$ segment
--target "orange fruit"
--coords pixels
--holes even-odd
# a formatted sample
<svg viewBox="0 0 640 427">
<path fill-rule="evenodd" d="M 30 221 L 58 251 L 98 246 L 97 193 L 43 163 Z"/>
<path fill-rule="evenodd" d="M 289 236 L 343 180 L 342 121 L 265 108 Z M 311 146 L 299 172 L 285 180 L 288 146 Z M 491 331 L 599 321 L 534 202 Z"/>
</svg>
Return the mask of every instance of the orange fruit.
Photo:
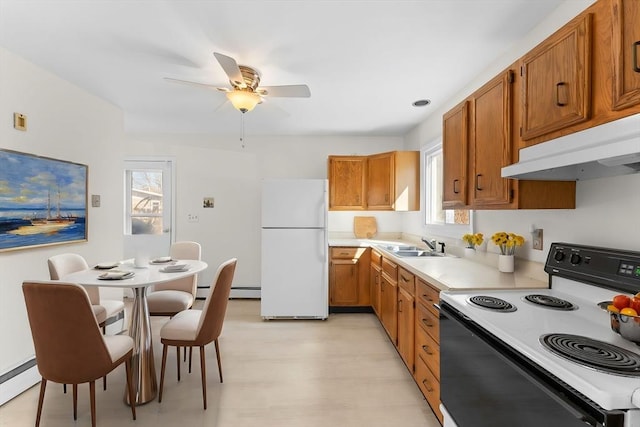
<svg viewBox="0 0 640 427">
<path fill-rule="evenodd" d="M 620 314 L 628 316 L 638 316 L 638 315 L 637 311 L 632 308 L 628 307 L 627 307 L 620 310 Z"/>
<path fill-rule="evenodd" d="M 607 306 L 607 310 L 610 312 L 619 313 L 620 311 L 617 307 L 612 304 L 611 304 Z"/>
</svg>

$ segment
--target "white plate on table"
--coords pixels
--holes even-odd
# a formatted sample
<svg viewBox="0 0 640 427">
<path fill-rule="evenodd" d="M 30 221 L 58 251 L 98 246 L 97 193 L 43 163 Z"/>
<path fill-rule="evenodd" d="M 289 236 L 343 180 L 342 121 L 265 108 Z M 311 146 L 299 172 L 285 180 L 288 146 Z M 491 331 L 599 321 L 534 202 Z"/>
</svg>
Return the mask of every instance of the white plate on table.
<svg viewBox="0 0 640 427">
<path fill-rule="evenodd" d="M 132 271 L 122 270 L 113 270 L 113 269 L 99 275 L 98 278 L 100 280 L 122 280 L 130 278 L 136 274 Z"/>
<path fill-rule="evenodd" d="M 112 269 L 118 266 L 120 264 L 117 262 L 104 262 L 102 263 L 96 264 L 94 268 L 96 269 L 103 270 L 107 270 Z"/>
<path fill-rule="evenodd" d="M 176 263 L 174 264 L 168 265 L 161 269 L 159 270 L 162 272 L 168 273 L 189 271 L 190 265 L 185 263 Z"/>
<path fill-rule="evenodd" d="M 150 264 L 165 264 L 173 262 L 176 262 L 170 257 L 157 257 L 159 258 L 155 258 L 150 261 Z"/>
</svg>

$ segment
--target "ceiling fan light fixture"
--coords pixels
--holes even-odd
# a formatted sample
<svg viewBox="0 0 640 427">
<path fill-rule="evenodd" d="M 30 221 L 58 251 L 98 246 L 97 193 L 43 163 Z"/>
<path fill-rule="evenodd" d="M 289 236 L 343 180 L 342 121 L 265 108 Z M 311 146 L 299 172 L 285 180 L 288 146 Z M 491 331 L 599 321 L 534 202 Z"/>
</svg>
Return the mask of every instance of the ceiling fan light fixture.
<svg viewBox="0 0 640 427">
<path fill-rule="evenodd" d="M 229 100 L 236 109 L 241 112 L 245 113 L 253 110 L 258 103 L 260 103 L 261 99 L 257 93 L 249 91 L 236 89 L 232 91 L 227 92 L 226 95 Z"/>
</svg>

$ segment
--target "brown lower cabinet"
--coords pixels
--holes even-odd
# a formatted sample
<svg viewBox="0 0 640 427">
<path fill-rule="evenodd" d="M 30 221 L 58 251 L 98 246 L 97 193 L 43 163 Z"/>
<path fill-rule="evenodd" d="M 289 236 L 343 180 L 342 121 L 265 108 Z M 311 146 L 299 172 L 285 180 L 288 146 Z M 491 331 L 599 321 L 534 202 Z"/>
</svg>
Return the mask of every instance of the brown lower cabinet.
<svg viewBox="0 0 640 427">
<path fill-rule="evenodd" d="M 400 356 L 413 376 L 424 397 L 442 424 L 443 418 L 439 408 L 440 402 L 440 358 L 439 335 L 439 313 L 435 305 L 439 300 L 439 290 L 386 257 L 372 256 L 371 263 L 371 289 L 378 289 L 375 284 L 379 282 L 379 296 L 372 296 L 372 302 L 379 301 L 379 309 L 375 311 L 390 339 L 395 345 Z"/>
</svg>

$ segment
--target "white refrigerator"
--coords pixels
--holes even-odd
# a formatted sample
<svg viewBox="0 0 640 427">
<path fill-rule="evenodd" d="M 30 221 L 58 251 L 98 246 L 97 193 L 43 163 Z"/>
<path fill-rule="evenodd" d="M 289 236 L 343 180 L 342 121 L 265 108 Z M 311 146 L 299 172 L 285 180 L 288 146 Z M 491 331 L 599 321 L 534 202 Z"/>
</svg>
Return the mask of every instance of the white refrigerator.
<svg viewBox="0 0 640 427">
<path fill-rule="evenodd" d="M 328 240 L 327 231 L 328 185 L 327 180 L 319 179 L 269 179 L 263 181 L 262 195 L 261 306 L 261 316 L 266 319 L 286 318 L 291 319 L 326 319 L 328 315 Z"/>
</svg>

